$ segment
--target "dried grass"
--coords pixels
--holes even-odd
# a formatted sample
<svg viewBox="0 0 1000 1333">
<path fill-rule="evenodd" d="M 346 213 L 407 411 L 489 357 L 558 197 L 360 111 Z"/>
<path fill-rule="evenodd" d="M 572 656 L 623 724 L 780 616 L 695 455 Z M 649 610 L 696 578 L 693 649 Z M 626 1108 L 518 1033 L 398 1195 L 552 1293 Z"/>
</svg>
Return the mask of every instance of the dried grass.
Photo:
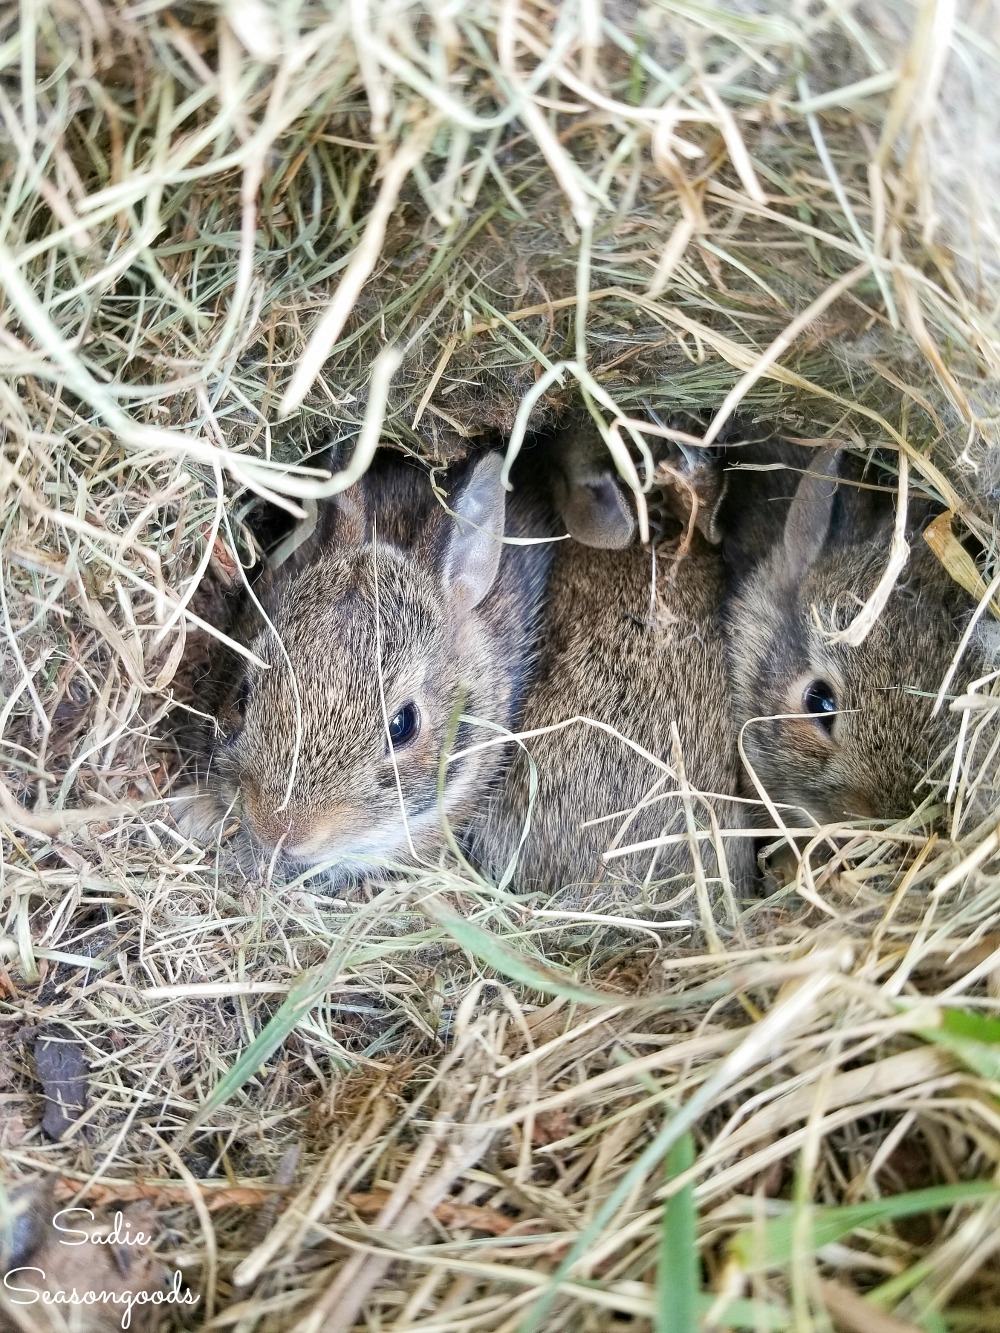
<svg viewBox="0 0 1000 1333">
<path fill-rule="evenodd" d="M 746 910 L 729 931 L 678 930 L 650 901 L 611 921 L 498 892 L 446 869 L 408 877 L 351 903 L 245 882 L 176 832 L 167 808 L 181 766 L 169 725 L 200 702 L 193 682 L 248 539 L 242 517 L 253 493 L 295 508 L 321 485 L 302 463 L 322 439 L 364 431 L 444 461 L 486 436 L 552 421 L 579 383 L 626 418 L 689 410 L 720 428 L 733 409 L 808 439 L 828 435 L 908 459 L 910 491 L 937 494 L 987 550 L 986 582 L 996 553 L 998 328 L 997 33 L 989 6 L 688 4 L 240 0 L 218 5 L 27 0 L 0 13 L 0 275 L 2 631 L 0 1136 L 11 1176 L 51 1177 L 58 1201 L 155 1207 L 158 1256 L 201 1296 L 196 1314 L 173 1308 L 165 1327 L 449 1331 L 614 1327 L 972 1331 L 1000 1330 L 997 1065 L 1000 921 L 997 813 L 976 814 L 975 788 L 995 784 L 1000 740 L 995 685 L 955 680 L 969 707 L 958 753 L 942 757 L 928 800 L 952 802 L 946 832 L 855 829 L 829 863 L 810 845 L 786 888 Z M 91 1106 L 61 1143 L 45 1142 L 29 1039 L 55 1025 L 86 1050 Z M 0 1315 L 17 1328 L 38 1314 L 5 1301 Z"/>
</svg>

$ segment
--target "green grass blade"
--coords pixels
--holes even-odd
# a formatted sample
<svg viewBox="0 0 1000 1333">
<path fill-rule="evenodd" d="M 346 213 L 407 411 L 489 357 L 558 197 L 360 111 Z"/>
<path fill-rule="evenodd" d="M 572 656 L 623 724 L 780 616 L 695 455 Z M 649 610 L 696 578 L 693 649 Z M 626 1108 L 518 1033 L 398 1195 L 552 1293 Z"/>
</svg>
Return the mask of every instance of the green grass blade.
<svg viewBox="0 0 1000 1333">
<path fill-rule="evenodd" d="M 509 947 L 496 935 L 458 916 L 438 900 L 428 899 L 421 903 L 422 910 L 463 948 L 480 962 L 512 980 L 535 990 L 581 1003 L 647 1010 L 675 1010 L 714 1000 L 733 991 L 734 987 L 730 980 L 719 980 L 671 995 L 652 995 L 630 996 L 601 991 L 579 984 L 570 972 L 553 964 L 528 958 Z"/>
<path fill-rule="evenodd" d="M 929 1042 L 947 1049 L 962 1065 L 989 1081 L 1000 1082 L 1000 1020 L 968 1010 L 945 1008 L 940 1011 L 938 1024 L 933 1027 L 919 1029 L 919 1035 Z"/>
<path fill-rule="evenodd" d="M 860 1227 L 876 1227 L 883 1223 L 925 1212 L 952 1207 L 957 1204 L 1000 1198 L 1000 1190 L 990 1182 L 983 1181 L 936 1186 L 866 1203 L 841 1207 L 819 1207 L 812 1214 L 812 1231 L 815 1251 L 839 1240 Z M 731 1251 L 747 1272 L 782 1267 L 791 1260 L 795 1215 L 791 1211 L 760 1224 L 755 1223 L 743 1229 L 731 1242 Z"/>
<path fill-rule="evenodd" d="M 309 971 L 294 985 L 274 1015 L 218 1082 L 207 1100 L 185 1129 L 182 1141 L 187 1141 L 193 1132 L 229 1101 L 283 1043 L 297 1025 L 313 1008 L 331 981 L 343 968 L 347 952 L 344 948 L 320 967 Z"/>
<path fill-rule="evenodd" d="M 628 998 L 598 991 L 579 984 L 570 973 L 551 964 L 539 963 L 513 951 L 495 935 L 441 907 L 439 903 L 429 901 L 423 904 L 425 910 L 458 944 L 480 962 L 507 977 L 532 989 L 582 1003 L 597 1005 L 628 1005 Z"/>
<path fill-rule="evenodd" d="M 664 1208 L 657 1269 L 654 1326 L 655 1333 L 699 1333 L 700 1263 L 697 1235 L 697 1211 L 695 1206 L 693 1181 L 667 1200 Z M 689 1131 L 676 1142 L 667 1155 L 666 1175 L 671 1181 L 694 1165 L 695 1153 L 693 1136 Z"/>
</svg>

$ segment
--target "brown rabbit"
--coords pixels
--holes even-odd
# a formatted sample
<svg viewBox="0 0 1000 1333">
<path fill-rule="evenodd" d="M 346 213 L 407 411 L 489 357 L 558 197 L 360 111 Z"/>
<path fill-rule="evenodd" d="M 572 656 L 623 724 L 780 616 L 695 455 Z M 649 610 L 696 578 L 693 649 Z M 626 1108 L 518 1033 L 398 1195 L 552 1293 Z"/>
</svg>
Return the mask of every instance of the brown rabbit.
<svg viewBox="0 0 1000 1333">
<path fill-rule="evenodd" d="M 587 437 L 587 427 L 567 432 L 558 444 L 554 489 L 558 507 L 574 539 L 558 546 L 551 575 L 539 674 L 528 695 L 521 721 L 525 732 L 558 727 L 523 741 L 537 769 L 538 786 L 514 881 L 520 888 L 571 886 L 584 889 L 603 883 L 684 876 L 691 883 L 692 849 L 686 840 L 604 860 L 606 850 L 686 832 L 686 813 L 679 795 L 672 725 L 680 736 L 686 780 L 695 793 L 736 794 L 738 771 L 721 614 L 723 585 L 721 560 L 698 533 L 686 555 L 633 543 L 636 517 L 611 471 L 604 445 Z M 498 876 L 516 852 L 529 818 L 529 762 L 521 752 L 510 767 L 474 845 L 482 861 Z M 740 884 L 750 877 L 751 850 L 747 839 L 724 843 L 730 875 Z M 708 803 L 696 794 L 690 801 L 692 824 L 701 831 L 712 829 Z M 721 801 L 714 803 L 721 827 L 740 827 L 740 807 Z M 710 841 L 698 842 L 707 875 L 720 873 Z"/>
<path fill-rule="evenodd" d="M 842 461 L 837 450 L 823 450 L 800 480 L 772 551 L 740 579 L 727 618 L 736 711 L 750 767 L 774 801 L 785 803 L 823 823 L 861 817 L 896 818 L 911 812 L 919 779 L 953 738 L 957 723 L 946 707 L 932 719 L 932 705 L 974 608 L 971 601 L 951 579 L 916 533 L 907 566 L 881 616 L 858 647 L 834 640 L 830 634 L 850 624 L 885 572 L 890 524 L 884 520 L 873 541 L 870 505 L 852 525 L 852 489 L 837 480 Z M 963 661 L 962 677 L 977 673 L 984 660 L 978 638 Z M 746 794 L 758 794 L 747 778 Z"/>
<path fill-rule="evenodd" d="M 545 510 L 519 492 L 509 500 L 501 482 L 502 457 L 494 452 L 479 456 L 452 481 L 450 514 L 436 499 L 426 472 L 386 449 L 358 484 L 327 507 L 324 530 L 277 571 L 261 602 L 271 624 L 259 623 L 248 644 L 268 669 L 241 662 L 235 684 L 220 714 L 221 734 L 210 765 L 215 810 L 238 817 L 243 848 L 286 869 L 323 868 L 333 883 L 424 859 L 443 846 L 442 811 L 460 836 L 509 756 L 511 746 L 485 748 L 442 767 L 442 752 L 461 711 L 503 728 L 515 727 L 535 659 L 541 606 L 551 557 L 549 544 L 504 545 L 498 535 L 547 537 L 551 525 Z M 462 721 L 452 748 L 465 749 L 482 734 Z"/>
</svg>

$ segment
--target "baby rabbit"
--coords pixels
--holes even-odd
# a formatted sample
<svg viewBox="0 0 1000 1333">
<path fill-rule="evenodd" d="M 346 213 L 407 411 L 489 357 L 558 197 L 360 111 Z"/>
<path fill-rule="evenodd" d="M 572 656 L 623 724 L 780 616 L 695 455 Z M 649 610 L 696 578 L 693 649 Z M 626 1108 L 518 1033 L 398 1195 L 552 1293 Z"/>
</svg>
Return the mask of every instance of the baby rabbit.
<svg viewBox="0 0 1000 1333">
<path fill-rule="evenodd" d="M 461 471 L 450 492 L 451 514 L 435 499 L 427 472 L 384 449 L 361 481 L 326 506 L 324 529 L 279 570 L 261 599 L 270 624 L 260 622 L 248 644 L 267 669 L 240 660 L 237 678 L 219 718 L 222 734 L 212 759 L 211 776 L 217 810 L 238 815 L 242 839 L 266 865 L 272 858 L 285 869 L 324 867 L 333 886 L 388 864 L 411 864 L 442 846 L 441 809 L 459 836 L 477 811 L 513 747 L 487 747 L 442 767 L 442 752 L 461 711 L 503 728 L 515 727 L 535 659 L 541 606 L 551 557 L 549 544 L 508 545 L 497 536 L 548 536 L 547 513 L 520 492 L 508 498 L 501 481 L 502 457 L 494 452 L 479 456 Z M 452 746 L 459 751 L 483 735 L 462 722 Z"/>
<path fill-rule="evenodd" d="M 775 802 L 785 802 L 823 823 L 855 818 L 896 818 L 912 811 L 917 783 L 954 734 L 957 723 L 946 707 L 932 719 L 932 704 L 974 607 L 918 536 L 913 541 L 909 561 L 881 616 L 858 647 L 834 640 L 830 634 L 849 625 L 885 571 L 890 523 L 882 521 L 878 539 L 872 540 L 872 507 L 866 500 L 858 512 L 851 501 L 857 493 L 837 478 L 844 461 L 833 449 L 820 451 L 800 480 L 773 548 L 740 577 L 728 613 L 728 639 L 737 717 L 751 769 Z M 981 651 L 974 643 L 964 659 L 962 672 L 979 674 Z M 754 511 L 746 509 L 743 520 L 752 523 Z M 750 780 L 745 781 L 747 795 L 756 795 Z"/>
<path fill-rule="evenodd" d="M 519 888 L 576 886 L 585 890 L 602 883 L 692 875 L 691 847 L 686 840 L 603 862 L 604 851 L 686 831 L 686 814 L 680 798 L 671 726 L 677 724 L 687 782 L 694 791 L 731 796 L 737 792 L 738 766 L 723 638 L 721 560 L 698 533 L 682 557 L 634 543 L 635 514 L 613 474 L 606 449 L 590 426 L 567 431 L 557 444 L 554 489 L 558 508 L 574 539 L 558 545 L 551 574 L 539 673 L 527 696 L 521 722 L 524 732 L 557 727 L 523 741 L 537 769 L 538 787 L 514 882 Z M 529 817 L 529 762 L 522 751 L 513 761 L 472 845 L 483 862 L 498 876 L 517 849 Z M 729 872 L 737 884 L 749 878 L 752 851 L 745 838 L 724 842 Z M 714 804 L 721 827 L 740 827 L 740 808 L 721 799 Z M 690 811 L 699 831 L 712 828 L 707 802 L 695 794 Z M 710 841 L 698 842 L 707 875 L 718 875 L 718 864 Z"/>
</svg>

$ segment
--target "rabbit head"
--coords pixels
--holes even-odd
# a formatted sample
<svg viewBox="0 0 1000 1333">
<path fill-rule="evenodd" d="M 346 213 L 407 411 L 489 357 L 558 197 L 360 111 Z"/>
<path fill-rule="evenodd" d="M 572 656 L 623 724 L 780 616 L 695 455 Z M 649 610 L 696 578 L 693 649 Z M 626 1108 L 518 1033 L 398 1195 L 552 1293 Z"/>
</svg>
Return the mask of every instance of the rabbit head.
<svg viewBox="0 0 1000 1333">
<path fill-rule="evenodd" d="M 374 469 L 334 503 L 318 555 L 279 577 L 263 605 L 268 617 L 248 645 L 265 667 L 245 663 L 219 720 L 222 733 L 213 762 L 219 803 L 234 807 L 249 843 L 264 857 L 280 856 L 285 865 L 325 867 L 334 880 L 370 873 L 382 862 L 411 863 L 442 843 L 441 813 L 459 829 L 501 763 L 497 746 L 443 764 L 449 737 L 460 750 L 471 732 L 460 711 L 507 726 L 523 685 L 533 606 L 540 600 L 545 570 L 534 547 L 530 558 L 503 543 L 506 502 L 499 454 L 485 454 L 468 467 L 451 496 L 451 514 L 435 500 L 426 473 L 396 457 Z M 510 643 L 500 647 L 497 624 L 509 620 Z"/>
<path fill-rule="evenodd" d="M 835 637 L 851 623 L 885 571 L 888 529 L 877 542 L 852 539 L 848 522 L 834 541 L 830 522 L 838 483 L 836 455 L 829 451 L 804 474 L 788 510 L 783 532 L 770 554 L 745 580 L 731 604 L 728 630 L 736 710 L 749 766 L 773 799 L 806 811 L 822 823 L 854 818 L 897 818 L 913 810 L 918 782 L 954 734 L 954 720 L 945 709 L 932 718 L 934 698 L 951 663 L 972 607 L 922 542 L 914 543 L 907 566 L 882 613 L 857 647 Z"/>
</svg>

